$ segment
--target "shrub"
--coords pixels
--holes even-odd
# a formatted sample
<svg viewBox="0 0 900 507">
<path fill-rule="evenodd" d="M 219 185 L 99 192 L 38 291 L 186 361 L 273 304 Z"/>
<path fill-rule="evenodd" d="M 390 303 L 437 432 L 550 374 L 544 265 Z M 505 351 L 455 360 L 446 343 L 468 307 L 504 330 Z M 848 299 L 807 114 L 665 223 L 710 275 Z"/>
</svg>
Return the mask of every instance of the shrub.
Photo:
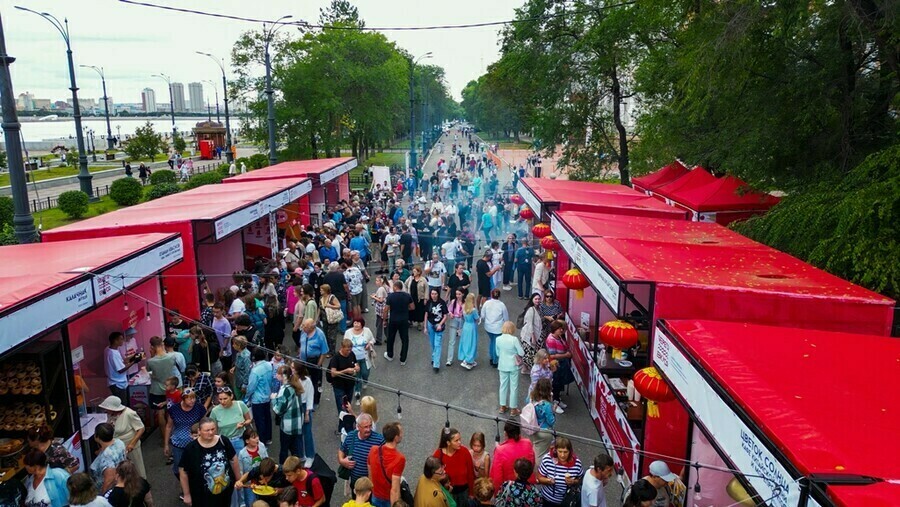
<svg viewBox="0 0 900 507">
<path fill-rule="evenodd" d="M 178 184 L 165 182 L 163 183 L 157 184 L 147 188 L 145 195 L 147 201 L 157 199 L 162 197 L 180 192 L 181 190 Z"/>
<path fill-rule="evenodd" d="M 0 226 L 0 245 L 6 246 L 7 245 L 15 245 L 19 243 L 15 235 L 14 230 L 11 224 L 6 223 L 1 225 Z"/>
<path fill-rule="evenodd" d="M 8 196 L 0 196 L 0 228 L 6 224 L 12 224 L 14 213 L 14 206 L 13 199 Z"/>
<path fill-rule="evenodd" d="M 267 154 L 258 153 L 249 157 L 248 169 L 258 169 L 269 166 L 268 158 Z"/>
<path fill-rule="evenodd" d="M 221 183 L 224 178 L 220 171 L 210 171 L 205 173 L 196 174 L 190 177 L 190 178 L 184 186 L 184 189 L 191 189 L 206 185 Z M 227 164 L 225 172 L 227 175 Z"/>
<path fill-rule="evenodd" d="M 111 186 L 109 195 L 113 201 L 122 206 L 130 206 L 140 202 L 143 192 L 143 187 L 137 179 L 125 177 L 114 181 Z"/>
<path fill-rule="evenodd" d="M 81 218 L 88 210 L 88 205 L 89 199 L 87 194 L 78 190 L 72 190 L 61 193 L 58 197 L 58 208 L 62 211 L 70 218 L 75 219 Z"/>
<path fill-rule="evenodd" d="M 222 177 L 223 179 L 230 176 L 229 174 L 229 170 L 230 164 L 228 163 L 223 163 L 218 166 L 217 171 Z M 239 165 L 237 168 L 239 169 Z"/>
<path fill-rule="evenodd" d="M 186 148 L 186 142 L 181 135 L 176 135 L 173 140 L 173 147 L 176 152 L 180 154 L 184 152 Z"/>
<path fill-rule="evenodd" d="M 154 171 L 150 174 L 149 181 L 151 185 L 158 185 L 166 183 L 177 183 L 177 177 L 175 171 L 164 169 Z"/>
</svg>

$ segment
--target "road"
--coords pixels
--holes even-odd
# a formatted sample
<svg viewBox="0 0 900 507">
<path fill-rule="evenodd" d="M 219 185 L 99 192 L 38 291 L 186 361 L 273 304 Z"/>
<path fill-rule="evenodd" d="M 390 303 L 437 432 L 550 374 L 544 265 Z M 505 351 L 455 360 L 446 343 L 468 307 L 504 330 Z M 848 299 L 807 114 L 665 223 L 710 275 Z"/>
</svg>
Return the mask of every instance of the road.
<svg viewBox="0 0 900 507">
<path fill-rule="evenodd" d="M 404 367 L 398 361 L 388 362 L 381 356 L 385 347 L 378 347 L 378 355 L 369 381 L 388 387 L 386 391 L 370 387 L 366 393 L 377 399 L 379 416 L 378 427 L 398 419 L 397 411 L 398 403 L 397 389 L 439 401 L 441 406 L 430 405 L 404 397 L 400 398 L 405 435 L 399 449 L 407 456 L 407 466 L 404 474 L 413 488 L 421 474 L 425 460 L 437 447 L 440 433 L 448 416 L 445 404 L 466 408 L 470 412 L 485 414 L 493 418 L 497 416 L 499 381 L 497 371 L 488 366 L 487 337 L 480 329 L 477 361 L 480 365 L 470 371 L 464 370 L 456 362 L 450 367 L 442 367 L 438 375 L 433 372 L 430 362 L 430 348 L 427 335 L 411 328 L 409 360 Z M 160 432 L 156 431 L 144 443 L 144 457 L 157 505 L 177 505 L 179 490 L 163 460 Z M 313 421 L 317 453 L 336 469 L 339 438 L 335 433 L 337 417 L 330 385 L 325 384 L 322 399 Z M 576 386 L 572 384 L 567 395 L 562 396 L 569 406 L 565 414 L 557 417 L 556 431 L 574 434 L 593 439 L 599 439 L 586 407 Z M 460 430 L 465 446 L 473 432 L 481 430 L 485 435 L 491 452 L 498 425 L 494 420 L 485 420 L 450 410 L 449 421 L 451 426 Z M 507 304 L 512 320 L 522 311 L 524 302 L 515 297 L 515 286 L 511 292 L 504 292 L 501 299 Z M 602 447 L 575 442 L 575 452 L 587 466 Z M 612 484 L 608 488 L 608 506 L 620 506 L 621 487 Z M 435 153 L 427 161 L 424 168 L 427 177 L 435 170 L 439 156 Z M 519 392 L 522 397 L 529 386 L 528 376 L 519 376 Z M 330 504 L 341 505 L 344 501 L 340 484 Z M 365 314 L 368 327 L 374 328 L 374 312 Z M 277 432 L 270 453 L 277 453 L 279 448 Z M 446 159 L 452 140 L 444 138 L 447 151 L 442 156 Z M 502 177 L 508 179 L 508 172 L 500 171 Z M 288 338 L 284 345 L 292 346 Z M 478 248 L 484 250 L 482 241 Z M 501 187 L 509 181 L 501 181 Z M 370 294 L 375 287 L 369 286 Z M 446 358 L 446 339 L 444 346 Z"/>
</svg>

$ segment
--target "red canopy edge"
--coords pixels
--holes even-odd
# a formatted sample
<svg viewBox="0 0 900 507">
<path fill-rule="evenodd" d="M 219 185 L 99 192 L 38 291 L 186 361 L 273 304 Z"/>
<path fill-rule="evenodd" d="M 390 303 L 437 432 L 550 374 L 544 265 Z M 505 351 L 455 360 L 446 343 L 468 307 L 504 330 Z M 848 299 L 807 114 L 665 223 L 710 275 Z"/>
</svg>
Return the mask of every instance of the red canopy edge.
<svg viewBox="0 0 900 507">
<path fill-rule="evenodd" d="M 836 505 L 847 507 L 856 507 L 860 506 L 871 507 L 895 507 L 900 497 L 900 483 L 894 482 L 891 483 L 883 482 L 867 485 L 855 485 L 829 486 L 827 489 L 828 496 L 834 501 Z"/>
<path fill-rule="evenodd" d="M 668 197 L 680 204 L 697 212 L 746 211 L 766 211 L 778 203 L 780 199 L 769 194 L 753 190 L 746 182 L 734 176 L 729 175 L 701 186 L 690 188 L 684 188 L 673 191 Z"/>
<path fill-rule="evenodd" d="M 711 173 L 704 168 L 698 166 L 678 178 L 663 184 L 657 186 L 653 191 L 654 194 L 670 199 L 679 192 L 698 187 L 715 181 L 717 179 Z"/>
<path fill-rule="evenodd" d="M 538 215 L 543 216 L 548 207 L 633 215 L 685 219 L 687 215 L 683 210 L 677 210 L 624 185 L 548 179 L 549 178 L 524 178 L 519 180 L 518 191 L 525 201 Z"/>
<path fill-rule="evenodd" d="M 356 157 L 342 157 L 340 158 L 332 158 L 282 162 L 275 165 L 230 177 L 222 181 L 226 183 L 232 183 L 254 181 L 258 181 L 307 176 L 313 178 L 317 184 L 323 184 L 333 180 L 349 171 L 358 165 Z"/>
<path fill-rule="evenodd" d="M 842 474 L 894 479 L 900 476 L 900 441 L 890 436 L 896 434 L 900 392 L 892 388 L 900 376 L 900 341 L 881 336 L 831 332 L 741 323 L 700 320 L 665 320 L 665 326 L 704 372 L 718 384 L 802 474 Z M 869 486 L 852 486 L 853 493 L 886 489 Z M 848 354 L 849 350 L 865 351 L 864 356 Z M 866 503 L 849 503 L 846 505 L 871 505 Z"/>
<path fill-rule="evenodd" d="M 632 216 L 622 214 L 583 212 L 564 209 L 555 213 L 558 218 L 578 231 L 583 231 L 582 238 L 600 237 L 607 238 L 630 238 L 651 241 L 664 241 L 673 243 L 686 244 L 730 246 L 739 246 L 747 248 L 764 247 L 761 244 L 718 224 L 659 218 Z"/>
<path fill-rule="evenodd" d="M 651 191 L 659 186 L 672 181 L 688 173 L 688 168 L 683 165 L 679 160 L 676 160 L 657 171 L 643 176 L 632 178 L 632 185 L 642 189 Z"/>
</svg>

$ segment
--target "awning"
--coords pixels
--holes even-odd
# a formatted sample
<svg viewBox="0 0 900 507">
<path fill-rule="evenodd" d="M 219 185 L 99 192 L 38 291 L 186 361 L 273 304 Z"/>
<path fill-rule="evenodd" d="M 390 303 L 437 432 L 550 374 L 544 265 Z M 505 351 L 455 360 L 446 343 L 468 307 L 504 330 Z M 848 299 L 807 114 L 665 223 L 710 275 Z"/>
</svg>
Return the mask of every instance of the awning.
<svg viewBox="0 0 900 507">
<path fill-rule="evenodd" d="M 7 246 L 0 248 L 0 263 L 4 268 L 4 275 L 0 277 L 0 353 L 5 352 L 71 317 L 89 309 L 118 294 L 124 288 L 133 287 L 146 278 L 180 261 L 183 256 L 182 239 L 176 234 L 142 234 L 122 237 Z"/>
<path fill-rule="evenodd" d="M 518 183 L 517 190 L 524 200 L 539 218 L 546 219 L 549 211 L 564 210 L 589 211 L 593 212 L 685 220 L 687 214 L 682 210 L 674 209 L 655 199 L 622 185 L 596 183 L 540 178 L 523 178 Z"/>
<path fill-rule="evenodd" d="M 358 165 L 357 159 L 353 157 L 345 157 L 341 158 L 332 158 L 282 162 L 275 165 L 224 179 L 224 183 L 230 183 L 269 180 L 287 178 L 308 177 L 314 180 L 315 184 L 321 185 L 330 182 L 347 173 Z"/>
<path fill-rule="evenodd" d="M 640 190 L 653 191 L 658 187 L 674 180 L 688 173 L 688 170 L 680 161 L 677 160 L 655 172 L 642 176 L 632 178 L 632 185 Z"/>
<path fill-rule="evenodd" d="M 795 468 L 800 475 L 821 474 L 897 479 L 900 475 L 900 443 L 897 437 L 900 394 L 894 387 L 900 375 L 900 341 L 886 337 L 712 321 L 667 321 L 657 333 L 669 334 L 679 346 L 673 349 L 657 338 L 654 348 L 654 361 L 710 431 L 720 446 L 744 472 L 758 474 L 757 463 L 776 480 L 789 479 L 778 476 L 779 468 Z M 729 414 L 714 410 L 716 401 L 708 398 L 700 381 L 687 382 L 695 373 L 714 383 L 713 390 L 726 394 L 725 404 L 739 408 L 754 435 L 769 441 L 771 445 L 761 448 L 752 445 L 753 439 L 741 434 L 740 427 L 728 426 Z M 845 486 L 838 489 L 853 498 L 889 489 L 875 486 Z M 676 359 L 683 349 L 691 364 L 684 369 Z M 782 466 L 764 459 L 773 450 L 781 458 Z M 882 505 L 863 502 L 846 505 Z M 862 355 L 847 352 L 864 351 Z"/>
<path fill-rule="evenodd" d="M 615 214 L 568 211 L 558 211 L 554 213 L 555 220 L 562 220 L 573 229 L 586 232 L 579 237 L 586 238 L 628 238 L 651 241 L 661 241 L 683 244 L 731 246 L 739 246 L 747 248 L 766 248 L 762 245 L 719 224 L 632 216 Z"/>
<path fill-rule="evenodd" d="M 726 176 L 698 187 L 677 190 L 668 195 L 672 200 L 685 207 L 697 212 L 753 211 L 766 211 L 779 202 L 779 198 L 766 193 L 755 191 L 745 181 L 733 176 Z"/>
<path fill-rule="evenodd" d="M 704 168 L 698 166 L 682 176 L 672 181 L 656 187 L 653 191 L 654 194 L 671 199 L 673 195 L 716 181 L 716 178 Z"/>
</svg>

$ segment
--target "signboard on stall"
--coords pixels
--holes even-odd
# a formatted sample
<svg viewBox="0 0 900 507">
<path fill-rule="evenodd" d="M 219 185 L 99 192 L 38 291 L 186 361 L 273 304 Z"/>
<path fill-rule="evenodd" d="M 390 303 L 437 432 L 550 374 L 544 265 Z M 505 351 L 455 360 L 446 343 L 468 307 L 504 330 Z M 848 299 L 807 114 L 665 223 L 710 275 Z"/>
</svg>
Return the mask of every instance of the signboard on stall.
<svg viewBox="0 0 900 507">
<path fill-rule="evenodd" d="M 662 373 L 673 388 L 679 392 L 687 404 L 727 457 L 737 468 L 746 474 L 745 478 L 762 498 L 767 499 L 766 504 L 775 507 L 794 507 L 798 505 L 800 496 L 800 484 L 758 437 L 716 392 L 684 354 L 661 329 L 657 327 L 654 338 L 653 362 Z M 811 497 L 808 506 L 820 506 Z"/>
<path fill-rule="evenodd" d="M 520 195 L 528 206 L 531 208 L 538 220 L 539 220 L 542 215 L 542 211 L 541 202 L 525 184 L 525 183 L 520 180 L 517 185 L 517 189 Z"/>
<path fill-rule="evenodd" d="M 319 176 L 319 184 L 325 184 L 347 173 L 352 169 L 357 166 L 358 162 L 356 158 L 354 158 L 340 165 L 323 172 Z M 406 156 L 407 160 L 410 157 Z"/>
<path fill-rule="evenodd" d="M 140 280 L 156 273 L 173 263 L 183 259 L 183 245 L 181 237 L 176 237 L 140 255 L 134 257 L 111 268 L 96 274 L 92 279 L 94 293 L 98 304 L 120 293 L 124 287 L 131 286 Z"/>
<path fill-rule="evenodd" d="M 215 240 L 219 241 L 232 233 L 241 229 L 265 216 L 269 213 L 290 203 L 309 193 L 312 189 L 312 183 L 308 178 L 299 183 L 259 202 L 240 209 L 214 222 Z"/>
<path fill-rule="evenodd" d="M 554 214 L 551 218 L 551 231 L 554 237 L 569 255 L 577 266 L 584 274 L 606 302 L 614 311 L 618 313 L 619 303 L 619 284 L 595 258 L 583 248 L 562 224 Z"/>
<path fill-rule="evenodd" d="M 0 318 L 0 354 L 51 328 L 66 319 L 94 306 L 94 295 L 90 281 L 84 281 L 45 297 Z"/>
</svg>

